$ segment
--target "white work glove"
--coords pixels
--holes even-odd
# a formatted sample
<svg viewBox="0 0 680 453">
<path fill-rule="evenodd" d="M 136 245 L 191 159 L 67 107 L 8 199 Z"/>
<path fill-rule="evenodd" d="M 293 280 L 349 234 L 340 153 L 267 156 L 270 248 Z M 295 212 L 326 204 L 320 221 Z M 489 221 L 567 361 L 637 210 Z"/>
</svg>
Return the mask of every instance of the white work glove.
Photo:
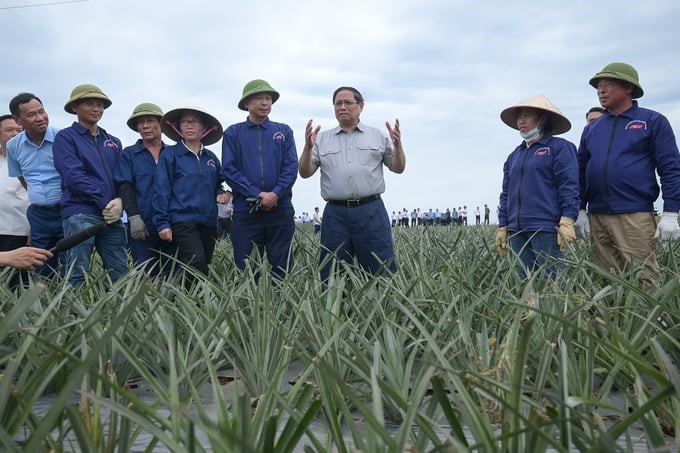
<svg viewBox="0 0 680 453">
<path fill-rule="evenodd" d="M 128 217 L 128 222 L 130 226 L 130 233 L 132 238 L 136 240 L 146 240 L 149 236 L 148 230 L 146 225 L 144 221 L 142 220 L 141 215 L 134 215 Z"/>
<path fill-rule="evenodd" d="M 588 239 L 590 235 L 590 224 L 588 216 L 585 210 L 579 210 L 578 216 L 576 221 L 574 224 L 575 233 L 577 238 L 584 240 Z"/>
<path fill-rule="evenodd" d="M 105 208 L 102 212 L 102 216 L 107 224 L 112 224 L 117 222 L 121 219 L 122 213 L 122 198 L 114 198 L 107 204 Z"/>
<path fill-rule="evenodd" d="M 507 255 L 508 251 L 508 241 L 507 243 L 508 230 L 507 226 L 503 226 L 498 228 L 495 238 L 495 242 L 497 253 L 501 255 Z"/>
<path fill-rule="evenodd" d="M 655 237 L 664 240 L 670 239 L 675 240 L 680 239 L 680 225 L 678 222 L 678 213 L 668 212 L 664 212 L 661 217 L 656 229 Z"/>
</svg>

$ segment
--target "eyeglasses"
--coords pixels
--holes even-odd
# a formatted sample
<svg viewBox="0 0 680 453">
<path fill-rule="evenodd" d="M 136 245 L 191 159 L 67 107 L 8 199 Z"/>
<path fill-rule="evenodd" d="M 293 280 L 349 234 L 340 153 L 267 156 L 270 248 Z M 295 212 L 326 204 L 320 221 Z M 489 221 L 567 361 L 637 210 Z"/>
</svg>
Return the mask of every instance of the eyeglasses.
<svg viewBox="0 0 680 453">
<path fill-rule="evenodd" d="M 335 101 L 334 106 L 337 108 L 341 107 L 344 105 L 348 107 L 360 103 L 356 101 L 346 100 L 337 100 L 339 101 Z"/>
<path fill-rule="evenodd" d="M 180 122 L 181 125 L 199 125 L 203 123 L 200 120 L 196 119 L 182 119 Z"/>
</svg>

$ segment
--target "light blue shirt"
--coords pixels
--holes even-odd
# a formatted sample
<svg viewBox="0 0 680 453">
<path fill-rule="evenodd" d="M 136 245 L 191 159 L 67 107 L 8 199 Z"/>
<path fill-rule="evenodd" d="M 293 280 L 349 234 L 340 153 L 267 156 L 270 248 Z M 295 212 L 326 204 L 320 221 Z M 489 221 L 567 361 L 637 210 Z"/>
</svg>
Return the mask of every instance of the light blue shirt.
<svg viewBox="0 0 680 453">
<path fill-rule="evenodd" d="M 52 147 L 58 129 L 48 126 L 42 143 L 38 146 L 29 140 L 25 132 L 19 134 L 7 143 L 7 160 L 9 176 L 14 177 L 23 177 L 28 187 L 28 197 L 31 203 L 39 205 L 52 205 L 59 204 L 61 197 L 61 177 L 55 168 Z"/>
</svg>

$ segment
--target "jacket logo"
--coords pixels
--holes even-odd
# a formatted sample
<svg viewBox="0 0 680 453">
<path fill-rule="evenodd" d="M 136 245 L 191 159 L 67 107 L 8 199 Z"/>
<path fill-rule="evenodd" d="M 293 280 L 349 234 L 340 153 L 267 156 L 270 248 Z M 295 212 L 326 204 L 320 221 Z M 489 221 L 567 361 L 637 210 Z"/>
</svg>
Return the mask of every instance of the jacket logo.
<svg viewBox="0 0 680 453">
<path fill-rule="evenodd" d="M 108 148 L 117 149 L 118 147 L 118 146 L 113 140 L 109 139 L 107 139 L 104 143 L 104 147 Z"/>
<path fill-rule="evenodd" d="M 273 136 L 273 140 L 276 142 L 281 142 L 285 141 L 285 137 L 283 133 L 281 132 L 276 132 Z"/>
<path fill-rule="evenodd" d="M 625 130 L 633 129 L 636 130 L 645 130 L 647 129 L 647 125 L 645 121 L 641 120 L 632 120 L 634 121 L 630 121 L 625 127 Z"/>
<path fill-rule="evenodd" d="M 534 152 L 535 157 L 536 156 L 550 156 L 550 148 L 548 147 L 543 147 L 538 149 Z"/>
<path fill-rule="evenodd" d="M 211 159 L 207 161 L 207 166 L 215 170 L 217 169 L 217 167 L 215 161 L 212 159 Z"/>
</svg>

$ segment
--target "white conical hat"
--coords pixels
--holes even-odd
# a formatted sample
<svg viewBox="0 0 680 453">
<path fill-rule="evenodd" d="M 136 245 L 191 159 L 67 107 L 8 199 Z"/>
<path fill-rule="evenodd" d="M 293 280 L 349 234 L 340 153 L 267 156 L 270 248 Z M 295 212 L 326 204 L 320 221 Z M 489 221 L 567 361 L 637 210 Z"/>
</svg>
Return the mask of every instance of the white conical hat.
<svg viewBox="0 0 680 453">
<path fill-rule="evenodd" d="M 507 125 L 518 130 L 517 121 L 517 109 L 524 107 L 533 108 L 545 111 L 551 114 L 551 119 L 550 123 L 552 127 L 551 133 L 554 135 L 565 133 L 571 129 L 571 123 L 561 111 L 547 98 L 543 94 L 539 94 L 503 110 L 500 115 L 502 121 Z"/>
</svg>

